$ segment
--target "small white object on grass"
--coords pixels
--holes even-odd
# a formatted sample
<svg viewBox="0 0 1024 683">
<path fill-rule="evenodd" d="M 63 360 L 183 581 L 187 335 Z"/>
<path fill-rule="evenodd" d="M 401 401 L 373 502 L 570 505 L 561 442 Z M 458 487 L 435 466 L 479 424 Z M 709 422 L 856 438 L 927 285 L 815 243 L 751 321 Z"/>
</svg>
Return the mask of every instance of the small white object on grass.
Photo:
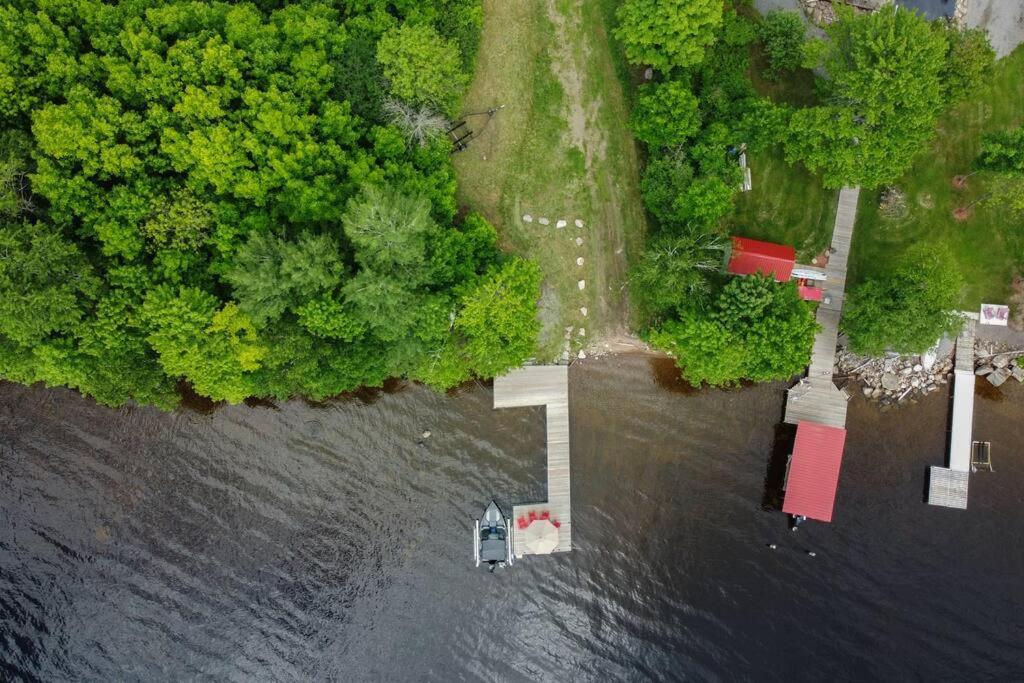
<svg viewBox="0 0 1024 683">
<path fill-rule="evenodd" d="M 582 337 L 584 337 L 586 336 L 586 332 L 585 328 L 580 328 L 578 331 L 578 335 Z"/>
<path fill-rule="evenodd" d="M 426 439 L 431 437 L 431 432 L 428 430 L 422 433 L 422 439 Z"/>
<path fill-rule="evenodd" d="M 549 225 L 550 222 L 548 218 L 544 217 L 538 218 L 538 222 L 542 225 Z"/>
<path fill-rule="evenodd" d="M 584 258 L 579 256 L 576 260 L 576 264 L 579 266 L 583 266 L 584 264 Z"/>
<path fill-rule="evenodd" d="M 584 222 L 580 219 L 575 219 L 574 223 L 577 228 L 583 228 L 584 226 Z"/>
<path fill-rule="evenodd" d="M 578 358 L 581 359 L 585 359 L 586 357 L 586 353 L 582 350 L 580 350 L 578 354 Z"/>
<path fill-rule="evenodd" d="M 582 246 L 583 242 L 583 240 L 581 237 L 577 237 L 575 240 L 577 246 Z"/>
<path fill-rule="evenodd" d="M 585 280 L 581 280 L 577 283 L 580 290 L 584 290 L 586 285 Z"/>
<path fill-rule="evenodd" d="M 533 219 L 532 215 L 528 214 L 524 214 L 522 218 L 523 221 L 529 223 L 533 221 Z"/>
<path fill-rule="evenodd" d="M 580 309 L 580 313 L 585 317 L 587 316 L 588 312 L 588 311 L 587 307 L 581 307 Z"/>
<path fill-rule="evenodd" d="M 561 228 L 566 228 L 567 222 L 564 220 L 558 220 L 556 223 L 556 228 L 562 229 Z"/>
</svg>

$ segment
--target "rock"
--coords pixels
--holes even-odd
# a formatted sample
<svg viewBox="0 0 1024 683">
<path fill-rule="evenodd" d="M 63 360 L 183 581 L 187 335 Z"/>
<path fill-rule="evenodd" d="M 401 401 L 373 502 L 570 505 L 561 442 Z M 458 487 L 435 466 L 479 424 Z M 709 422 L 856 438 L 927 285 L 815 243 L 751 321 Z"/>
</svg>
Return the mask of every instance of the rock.
<svg viewBox="0 0 1024 683">
<path fill-rule="evenodd" d="M 421 435 L 423 439 L 427 439 L 431 437 L 431 431 L 427 430 L 428 431 L 424 431 Z"/>
<path fill-rule="evenodd" d="M 913 372 L 918 373 L 922 371 L 924 369 L 922 364 L 915 364 L 913 367 Z"/>
<path fill-rule="evenodd" d="M 649 81 L 653 78 L 654 72 L 652 67 L 647 67 L 644 71 L 644 80 Z"/>
<path fill-rule="evenodd" d="M 975 370 L 975 374 L 978 376 L 983 376 L 991 374 L 995 368 L 990 365 L 982 365 Z"/>
<path fill-rule="evenodd" d="M 548 218 L 542 217 L 538 219 L 538 222 L 542 225 L 549 225 L 550 222 Z"/>
<path fill-rule="evenodd" d="M 524 222 L 530 223 L 534 220 L 533 219 L 532 215 L 528 214 L 524 214 L 522 218 Z"/>
<path fill-rule="evenodd" d="M 884 392 L 881 388 L 876 388 L 872 390 L 871 398 L 877 400 L 883 396 Z"/>
<path fill-rule="evenodd" d="M 921 385 L 921 381 L 919 377 L 913 377 L 911 380 L 910 385 L 915 388 L 919 387 Z"/>
<path fill-rule="evenodd" d="M 587 307 L 581 307 L 579 310 L 583 317 L 587 317 L 588 311 Z"/>
<path fill-rule="evenodd" d="M 1011 371 L 1012 377 L 1018 381 L 1024 383 L 1024 369 L 1020 366 L 1014 366 Z"/>
<path fill-rule="evenodd" d="M 584 258 L 579 256 L 576 260 L 577 267 L 578 266 L 583 266 L 584 264 Z"/>
<path fill-rule="evenodd" d="M 587 357 L 585 351 L 581 350 L 580 350 L 578 354 L 578 358 L 581 360 L 586 358 Z"/>
<path fill-rule="evenodd" d="M 584 290 L 586 285 L 586 284 L 585 280 L 582 280 L 578 281 L 578 286 L 580 290 Z"/>
<path fill-rule="evenodd" d="M 586 336 L 586 332 L 585 328 L 580 328 L 578 331 L 578 335 L 582 337 L 584 337 Z"/>
<path fill-rule="evenodd" d="M 580 219 L 575 219 L 574 223 L 575 227 L 579 228 L 583 228 L 584 226 L 584 222 Z"/>
<path fill-rule="evenodd" d="M 921 360 L 921 364 L 924 370 L 930 371 L 934 367 L 937 360 L 937 356 L 933 350 L 929 350 L 922 355 Z"/>
<path fill-rule="evenodd" d="M 901 369 L 901 374 L 905 376 L 910 375 L 913 371 L 912 367 L 908 366 L 906 366 Z"/>
<path fill-rule="evenodd" d="M 578 246 L 582 246 L 583 242 L 583 240 L 581 237 L 577 237 L 575 240 L 576 245 Z"/>
<path fill-rule="evenodd" d="M 863 392 L 865 396 L 870 398 L 873 394 L 874 390 L 870 386 L 866 386 L 863 388 Z"/>
<path fill-rule="evenodd" d="M 1002 385 L 1010 376 L 1010 372 L 1004 368 L 1000 368 L 985 377 L 993 386 L 998 387 Z"/>
<path fill-rule="evenodd" d="M 1002 356 L 997 356 L 992 359 L 991 364 L 994 368 L 1004 368 L 1008 366 L 1010 362 L 1010 356 L 1004 355 Z"/>
<path fill-rule="evenodd" d="M 882 375 L 880 382 L 883 388 L 890 391 L 895 391 L 899 388 L 900 384 L 898 377 L 892 373 L 887 372 Z"/>
<path fill-rule="evenodd" d="M 561 229 L 566 227 L 567 223 L 565 220 L 558 220 L 556 223 L 556 228 L 557 228 Z"/>
</svg>

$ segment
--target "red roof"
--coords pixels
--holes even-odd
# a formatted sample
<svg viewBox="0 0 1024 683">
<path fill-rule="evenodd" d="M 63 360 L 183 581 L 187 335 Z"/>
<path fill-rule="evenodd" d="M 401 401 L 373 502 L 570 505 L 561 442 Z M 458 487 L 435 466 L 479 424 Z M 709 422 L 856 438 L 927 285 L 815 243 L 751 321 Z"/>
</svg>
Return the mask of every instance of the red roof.
<svg viewBox="0 0 1024 683">
<path fill-rule="evenodd" d="M 780 282 L 789 281 L 795 261 L 795 249 L 791 247 L 740 237 L 732 237 L 732 251 L 727 269 L 730 273 L 744 275 L 759 273 L 766 275 L 771 275 Z"/>
<path fill-rule="evenodd" d="M 800 515 L 826 522 L 831 521 L 847 430 L 806 421 L 799 422 L 787 482 L 783 511 L 793 515 Z"/>
<path fill-rule="evenodd" d="M 798 288 L 799 295 L 803 300 L 812 301 L 822 301 L 824 289 L 817 287 L 811 287 L 804 285 L 800 285 Z"/>
</svg>

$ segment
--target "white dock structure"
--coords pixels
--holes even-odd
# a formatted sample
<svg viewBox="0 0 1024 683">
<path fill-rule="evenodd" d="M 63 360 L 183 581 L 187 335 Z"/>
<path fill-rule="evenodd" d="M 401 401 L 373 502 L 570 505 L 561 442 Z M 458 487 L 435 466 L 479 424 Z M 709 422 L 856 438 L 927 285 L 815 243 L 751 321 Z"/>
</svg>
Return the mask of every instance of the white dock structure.
<svg viewBox="0 0 1024 683">
<path fill-rule="evenodd" d="M 568 366 L 562 365 L 522 367 L 494 380 L 494 409 L 545 405 L 546 409 L 547 457 L 547 480 L 548 498 L 547 502 L 513 506 L 511 524 L 513 537 L 512 550 L 517 558 L 530 552 L 516 542 L 517 520 L 521 517 L 529 517 L 531 512 L 539 515 L 547 511 L 559 524 L 557 545 L 552 552 L 571 551 L 570 451 L 568 396 Z"/>
<path fill-rule="evenodd" d="M 949 452 L 949 467 L 930 467 L 928 504 L 963 509 L 967 508 L 968 483 L 972 460 L 972 445 L 975 374 L 974 369 L 974 349 L 975 321 L 967 317 L 956 342 L 953 393 L 953 410 Z"/>
<path fill-rule="evenodd" d="M 845 296 L 847 269 L 860 189 L 844 187 L 840 193 L 831 246 L 831 251 L 825 273 L 823 301 L 818 306 L 816 319 L 821 329 L 815 338 L 808 375 L 788 391 L 784 421 L 791 424 L 808 421 L 839 428 L 845 428 L 848 396 L 834 385 L 833 376 L 840 318 Z"/>
</svg>

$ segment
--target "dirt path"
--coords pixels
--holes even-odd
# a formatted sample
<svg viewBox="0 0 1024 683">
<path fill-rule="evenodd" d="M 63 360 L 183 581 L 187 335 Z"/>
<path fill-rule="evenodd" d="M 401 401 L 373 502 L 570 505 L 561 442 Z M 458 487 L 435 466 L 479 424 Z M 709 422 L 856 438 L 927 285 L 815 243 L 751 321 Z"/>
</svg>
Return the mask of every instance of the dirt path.
<svg viewBox="0 0 1024 683">
<path fill-rule="evenodd" d="M 503 102 L 506 106 L 467 151 L 455 157 L 462 204 L 484 213 L 498 228 L 506 246 L 539 262 L 546 276 L 541 305 L 543 332 L 538 355 L 549 360 L 562 354 L 567 333 L 572 354 L 603 339 L 622 336 L 630 325 L 625 283 L 629 260 L 641 246 L 646 225 L 638 188 L 637 150 L 627 127 L 628 107 L 615 69 L 604 19 L 599 4 L 582 0 L 509 3 L 505 0 L 484 0 L 484 33 L 474 79 L 466 101 L 465 111 L 477 111 Z M 564 229 L 555 228 L 558 219 L 568 222 Z M 540 225 L 539 217 L 549 218 L 549 226 Z M 583 220 L 585 228 L 577 229 L 574 220 Z M 536 219 L 524 223 L 524 213 Z"/>
</svg>

